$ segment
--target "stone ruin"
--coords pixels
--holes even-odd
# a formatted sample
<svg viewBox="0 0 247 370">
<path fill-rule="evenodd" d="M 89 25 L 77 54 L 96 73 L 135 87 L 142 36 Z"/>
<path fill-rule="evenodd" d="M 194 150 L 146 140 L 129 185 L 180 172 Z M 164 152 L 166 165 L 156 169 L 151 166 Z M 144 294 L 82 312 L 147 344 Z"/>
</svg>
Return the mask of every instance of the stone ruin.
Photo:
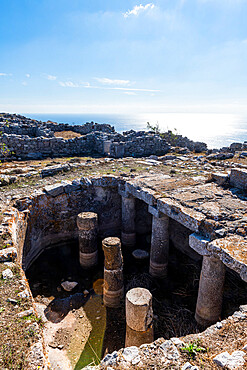
<svg viewBox="0 0 247 370">
<path fill-rule="evenodd" d="M 152 132 L 141 131 L 137 132 L 132 130 L 127 131 L 122 134 L 115 132 L 114 128 L 107 124 L 98 124 L 93 122 L 80 125 L 58 124 L 50 121 L 44 122 L 29 119 L 23 116 L 6 114 L 2 113 L 0 116 L 0 132 L 2 133 L 1 142 L 8 147 L 8 159 L 41 159 L 49 157 L 82 156 L 90 155 L 105 156 L 109 156 L 114 158 L 129 157 L 143 157 L 153 155 L 164 155 L 170 150 L 171 144 L 174 145 L 174 136 L 172 143 L 169 135 L 164 138 Z M 179 147 L 185 147 L 189 150 L 197 152 L 207 151 L 207 147 L 206 143 L 196 142 L 177 134 L 175 145 Z M 72 131 L 81 135 L 72 139 L 66 140 L 61 137 L 55 137 L 54 132 L 58 133 L 64 131 Z"/>
<path fill-rule="evenodd" d="M 118 307 L 124 299 L 123 272 L 123 259 L 121 250 L 135 248 L 137 233 L 151 232 L 149 271 L 151 277 L 165 279 L 169 273 L 169 250 L 171 242 L 179 252 L 189 256 L 193 259 L 202 261 L 202 266 L 195 315 L 196 322 L 204 328 L 214 324 L 220 320 L 226 269 L 233 270 L 246 284 L 247 280 L 246 198 L 247 182 L 247 171 L 234 168 L 227 179 L 219 174 L 211 177 L 214 181 L 204 178 L 174 178 L 162 175 L 139 176 L 134 179 L 125 180 L 111 176 L 84 178 L 70 182 L 45 187 L 43 191 L 37 191 L 28 197 L 17 199 L 15 206 L 6 213 L 3 227 L 8 228 L 12 236 L 13 247 L 1 250 L 0 261 L 7 261 L 17 258 L 25 273 L 44 251 L 62 241 L 78 240 L 80 265 L 84 268 L 91 268 L 97 264 L 98 254 L 96 238 L 102 240 L 105 260 L 104 267 L 104 304 L 109 307 Z M 127 322 L 126 339 L 127 345 L 139 345 L 153 341 L 152 317 L 152 298 L 149 291 L 137 288 L 126 293 L 126 318 Z M 177 340 L 167 344 L 165 359 L 168 367 L 173 365 L 174 345 Z M 133 366 L 115 354 L 102 361 L 102 368 L 124 361 L 127 366 Z M 45 341 L 45 346 L 48 356 L 52 356 L 52 350 Z M 176 363 L 179 364 L 179 358 L 175 357 Z"/>
</svg>

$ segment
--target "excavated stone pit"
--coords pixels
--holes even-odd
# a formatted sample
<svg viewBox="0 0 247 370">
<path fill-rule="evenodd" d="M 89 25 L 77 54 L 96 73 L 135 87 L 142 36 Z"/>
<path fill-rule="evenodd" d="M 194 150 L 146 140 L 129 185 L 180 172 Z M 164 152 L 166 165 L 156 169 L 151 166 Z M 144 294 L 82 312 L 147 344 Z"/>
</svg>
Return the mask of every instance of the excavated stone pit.
<svg viewBox="0 0 247 370">
<path fill-rule="evenodd" d="M 215 184 L 202 179 L 194 179 L 187 183 L 163 176 L 159 178 L 149 176 L 137 178 L 132 181 L 124 181 L 114 177 L 88 178 L 47 187 L 29 197 L 17 200 L 14 221 L 12 225 L 15 234 L 19 260 L 25 272 L 35 301 L 36 309 L 45 321 L 44 332 L 45 343 L 50 362 L 55 370 L 62 361 L 65 370 L 72 368 L 79 369 L 90 363 L 98 363 L 103 356 L 125 346 L 125 320 L 124 303 L 119 309 L 107 308 L 103 305 L 102 292 L 104 277 L 104 257 L 101 245 L 103 239 L 107 237 L 121 237 L 124 266 L 124 293 L 135 287 L 147 288 L 153 294 L 154 326 L 154 339 L 161 337 L 167 338 L 200 332 L 202 328 L 231 315 L 240 305 L 247 302 L 246 284 L 247 278 L 246 253 L 246 239 L 243 235 L 246 200 Z M 79 261 L 79 250 L 77 216 L 83 212 L 95 212 L 98 216 L 97 238 L 98 242 L 98 265 L 90 269 L 82 268 Z M 216 308 L 211 307 L 212 294 L 216 294 L 218 303 Z M 208 271 L 213 263 L 218 276 L 210 276 Z M 132 256 L 135 249 L 147 252 L 151 257 L 144 253 Z M 242 236 L 232 231 L 233 226 L 234 230 L 242 229 Z M 224 229 L 225 233 L 223 237 L 217 231 Z"/>
</svg>

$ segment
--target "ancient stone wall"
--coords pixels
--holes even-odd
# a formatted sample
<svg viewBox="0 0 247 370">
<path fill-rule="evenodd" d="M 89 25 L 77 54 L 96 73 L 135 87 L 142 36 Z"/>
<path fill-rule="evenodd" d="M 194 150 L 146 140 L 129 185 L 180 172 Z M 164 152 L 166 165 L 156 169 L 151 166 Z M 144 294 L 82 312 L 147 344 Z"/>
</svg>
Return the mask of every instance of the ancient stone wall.
<svg viewBox="0 0 247 370">
<path fill-rule="evenodd" d="M 23 136 L 11 134 L 12 135 L 2 134 L 2 142 L 7 145 L 10 152 L 10 156 L 14 156 L 18 158 L 25 159 L 41 159 L 47 157 L 56 157 L 73 156 L 95 154 L 103 154 L 103 142 L 95 135 L 89 134 L 81 137 L 77 137 L 73 139 L 67 140 L 60 138 L 47 138 L 43 137 L 31 138 L 27 136 Z"/>
<path fill-rule="evenodd" d="M 0 141 L 6 145 L 8 149 L 8 157 L 24 159 L 40 159 L 50 157 L 89 155 L 97 154 L 102 156 L 107 155 L 115 158 L 119 158 L 128 156 L 139 157 L 154 155 L 164 155 L 170 150 L 170 146 L 174 145 L 187 148 L 198 152 L 208 149 L 205 143 L 194 142 L 185 137 L 178 135 L 174 143 L 174 138 L 169 132 L 166 136 L 144 131 L 136 132 L 132 130 L 121 134 L 115 132 L 114 127 L 107 124 L 98 124 L 93 122 L 80 125 L 58 124 L 50 121 L 44 122 L 32 120 L 19 115 L 0 114 L 0 131 L 2 134 Z M 61 132 L 63 131 L 72 131 L 80 134 L 83 136 L 67 140 L 54 136 L 54 132 Z"/>
<path fill-rule="evenodd" d="M 94 123 L 93 121 L 89 123 L 88 121 L 87 123 L 80 125 L 71 125 L 67 123 L 60 123 L 58 124 L 54 122 L 49 121 L 45 123 L 46 127 L 53 132 L 70 131 L 72 131 L 78 133 L 82 135 L 85 135 L 91 132 L 98 131 L 96 132 L 114 133 L 115 131 L 114 127 L 108 124 L 102 124 Z"/>
<path fill-rule="evenodd" d="M 23 253 L 22 264 L 25 271 L 40 254 L 44 248 L 61 241 L 74 239 L 78 237 L 78 229 L 76 223 L 77 215 L 82 212 L 96 212 L 99 216 L 99 236 L 102 238 L 109 236 L 119 236 L 121 227 L 121 198 L 118 193 L 117 186 L 117 180 L 113 178 L 101 177 L 90 180 L 81 178 L 81 181 L 69 182 L 52 186 L 47 186 L 44 192 L 41 191 L 32 198 L 26 198 L 17 202 L 18 208 L 22 210 L 29 210 L 29 220 L 26 235 L 26 240 L 23 249 Z"/>
<path fill-rule="evenodd" d="M 162 133 L 162 135 L 167 142 L 174 146 L 182 147 L 187 148 L 192 151 L 199 153 L 207 150 L 207 146 L 205 143 L 201 142 L 196 142 L 189 139 L 188 138 L 181 135 L 175 133 L 175 134 L 171 131 L 169 130 L 168 132 L 164 133 Z"/>
</svg>

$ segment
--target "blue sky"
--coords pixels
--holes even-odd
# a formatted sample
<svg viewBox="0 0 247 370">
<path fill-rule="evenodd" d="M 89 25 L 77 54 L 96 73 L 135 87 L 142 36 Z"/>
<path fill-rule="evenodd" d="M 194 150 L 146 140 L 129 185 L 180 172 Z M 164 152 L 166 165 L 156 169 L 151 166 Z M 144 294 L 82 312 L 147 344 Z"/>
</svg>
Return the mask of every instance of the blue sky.
<svg viewBox="0 0 247 370">
<path fill-rule="evenodd" d="M 0 0 L 0 111 L 18 112 L 93 113 L 130 113 L 182 111 L 213 112 L 247 112 L 247 0 L 159 0 L 155 1 L 109 0 Z"/>
</svg>

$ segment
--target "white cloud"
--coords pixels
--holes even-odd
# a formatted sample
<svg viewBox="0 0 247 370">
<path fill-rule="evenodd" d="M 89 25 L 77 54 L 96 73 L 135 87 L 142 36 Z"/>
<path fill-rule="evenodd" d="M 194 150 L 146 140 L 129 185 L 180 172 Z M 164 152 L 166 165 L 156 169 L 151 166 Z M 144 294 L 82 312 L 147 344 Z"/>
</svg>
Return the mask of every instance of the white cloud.
<svg viewBox="0 0 247 370">
<path fill-rule="evenodd" d="M 81 87 L 88 88 L 96 89 L 109 90 L 117 90 L 129 92 L 133 91 L 134 92 L 138 91 L 141 92 L 160 92 L 161 90 L 152 89 L 138 88 L 120 87 L 112 87 L 96 86 L 88 84 L 84 85 Z M 75 86 L 78 87 L 79 87 L 79 85 Z"/>
<path fill-rule="evenodd" d="M 155 5 L 152 3 L 148 3 L 150 4 L 142 5 L 142 4 L 134 6 L 135 7 L 131 10 L 126 11 L 128 12 L 123 13 L 123 16 L 126 18 L 133 15 L 133 16 L 137 16 L 142 12 L 152 9 L 154 9 Z"/>
<path fill-rule="evenodd" d="M 69 87 L 76 88 L 80 86 L 80 85 L 71 81 L 61 82 L 60 80 L 59 84 L 60 86 L 65 87 Z"/>
<path fill-rule="evenodd" d="M 113 84 L 125 85 L 130 83 L 130 81 L 126 80 L 113 80 L 102 78 L 94 78 L 98 81 L 106 84 L 109 86 L 93 85 L 92 85 L 88 82 L 80 82 L 80 83 L 69 81 L 59 81 L 59 85 L 63 87 L 78 88 L 100 89 L 101 90 L 119 90 L 129 95 L 136 95 L 135 92 L 160 92 L 160 90 L 153 89 L 139 88 L 134 88 L 126 86 L 114 86 Z"/>
<path fill-rule="evenodd" d="M 23 86 L 27 86 L 27 82 L 25 81 L 23 81 L 22 84 Z"/>
<path fill-rule="evenodd" d="M 125 91 L 124 94 L 128 95 L 133 96 L 137 95 L 135 92 L 131 91 Z"/>
<path fill-rule="evenodd" d="M 117 87 L 113 87 L 108 89 L 117 90 L 131 91 L 135 91 L 150 92 L 160 92 L 160 90 L 151 89 L 139 88 L 129 88 Z"/>
<path fill-rule="evenodd" d="M 0 73 L 0 76 L 12 76 L 12 74 L 2 73 Z"/>
<path fill-rule="evenodd" d="M 57 79 L 57 77 L 53 75 L 45 74 L 45 78 L 51 81 L 53 81 Z"/>
<path fill-rule="evenodd" d="M 31 75 L 27 73 L 25 76 L 28 78 L 32 77 L 31 76 Z"/>
<path fill-rule="evenodd" d="M 111 79 L 107 78 L 95 78 L 97 77 L 93 78 L 98 81 L 100 83 L 106 85 L 120 85 L 125 86 L 130 84 L 130 81 L 128 80 Z"/>
</svg>

